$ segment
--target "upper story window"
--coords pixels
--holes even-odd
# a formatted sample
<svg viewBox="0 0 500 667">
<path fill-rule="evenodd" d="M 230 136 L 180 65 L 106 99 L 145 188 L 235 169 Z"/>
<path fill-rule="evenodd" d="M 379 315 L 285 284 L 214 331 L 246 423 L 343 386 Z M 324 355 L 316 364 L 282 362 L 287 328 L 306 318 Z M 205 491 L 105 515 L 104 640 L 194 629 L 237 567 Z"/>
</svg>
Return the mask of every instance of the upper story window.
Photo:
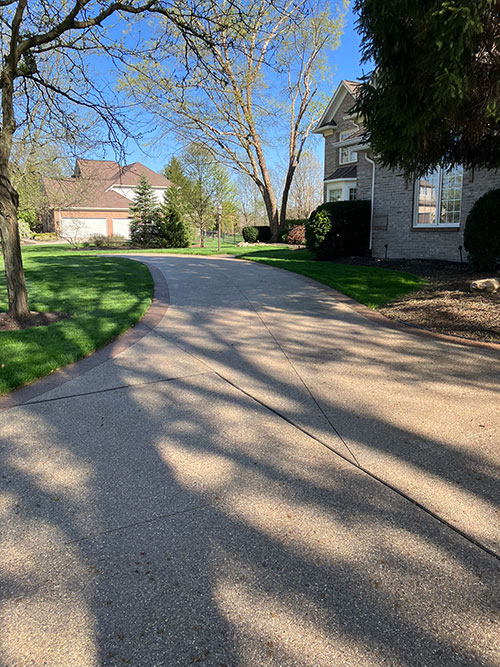
<svg viewBox="0 0 500 667">
<path fill-rule="evenodd" d="M 349 138 L 349 137 L 353 132 L 353 130 L 345 130 L 339 133 L 339 141 L 343 141 Z"/>
<path fill-rule="evenodd" d="M 339 163 L 342 164 L 357 162 L 358 157 L 357 152 L 350 147 L 341 147 L 339 150 Z"/>
<path fill-rule="evenodd" d="M 416 183 L 414 227 L 458 227 L 460 224 L 461 202 L 463 175 L 463 167 L 456 167 L 452 169 L 444 169 L 440 167 L 420 178 Z"/>
</svg>

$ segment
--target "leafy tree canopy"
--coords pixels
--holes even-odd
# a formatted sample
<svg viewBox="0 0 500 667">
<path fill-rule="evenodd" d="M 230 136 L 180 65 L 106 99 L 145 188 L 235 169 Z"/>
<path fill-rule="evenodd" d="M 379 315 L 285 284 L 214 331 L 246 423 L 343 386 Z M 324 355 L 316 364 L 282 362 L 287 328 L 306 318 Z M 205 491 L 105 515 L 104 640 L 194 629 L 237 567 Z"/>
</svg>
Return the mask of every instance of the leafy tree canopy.
<svg viewBox="0 0 500 667">
<path fill-rule="evenodd" d="M 358 29 L 362 37 L 363 62 L 373 61 L 376 67 L 374 73 L 364 78 L 354 110 L 364 118 L 368 140 L 384 165 L 404 170 L 407 175 L 424 173 L 438 166 L 462 164 L 467 167 L 498 168 L 500 162 L 500 1 L 494 0 L 356 0 L 355 9 L 359 14 Z"/>
</svg>

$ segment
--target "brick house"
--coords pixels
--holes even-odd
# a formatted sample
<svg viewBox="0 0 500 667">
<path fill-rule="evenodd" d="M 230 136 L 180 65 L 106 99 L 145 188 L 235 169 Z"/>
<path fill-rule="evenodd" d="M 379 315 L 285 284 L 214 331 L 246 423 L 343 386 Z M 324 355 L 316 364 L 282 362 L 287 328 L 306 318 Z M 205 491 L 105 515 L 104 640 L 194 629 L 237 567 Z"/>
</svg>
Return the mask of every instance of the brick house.
<svg viewBox="0 0 500 667">
<path fill-rule="evenodd" d="M 368 145 L 360 143 L 363 132 L 361 121 L 350 112 L 355 100 L 358 82 L 344 80 L 340 84 L 314 131 L 323 135 L 325 142 L 324 201 L 356 199 L 372 200 L 371 236 L 370 247 L 373 256 L 378 258 L 441 259 L 460 262 L 464 227 L 467 216 L 475 201 L 488 190 L 500 187 L 500 172 L 485 170 L 467 170 L 456 168 L 450 171 L 438 169 L 415 182 L 407 182 L 402 173 L 385 168 L 378 164 Z"/>
<path fill-rule="evenodd" d="M 145 176 L 151 185 L 160 204 L 167 188 L 173 185 L 168 179 L 137 162 L 123 167 L 113 161 L 77 159 L 73 177 L 62 179 L 43 178 L 43 182 L 49 204 L 50 210 L 44 222 L 44 231 L 55 231 L 59 237 L 77 237 L 83 239 L 95 234 L 110 236 L 116 234 L 129 238 L 130 213 L 129 208 L 141 176 Z"/>
</svg>

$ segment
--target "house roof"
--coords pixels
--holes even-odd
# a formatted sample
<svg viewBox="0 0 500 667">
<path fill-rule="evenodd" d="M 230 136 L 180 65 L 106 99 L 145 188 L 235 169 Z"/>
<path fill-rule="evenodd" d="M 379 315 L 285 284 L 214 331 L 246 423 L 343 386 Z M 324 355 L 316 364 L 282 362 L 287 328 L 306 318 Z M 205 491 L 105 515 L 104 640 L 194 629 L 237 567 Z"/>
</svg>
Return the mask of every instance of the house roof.
<svg viewBox="0 0 500 667">
<path fill-rule="evenodd" d="M 136 187 L 139 182 L 141 175 L 145 176 L 153 187 L 161 187 L 166 188 L 173 185 L 171 181 L 138 162 L 122 167 L 114 161 L 77 159 L 73 177 L 62 179 L 43 178 L 43 181 L 51 206 L 55 208 L 71 208 L 118 209 L 129 210 L 131 200 L 111 188 L 115 186 L 127 186 Z"/>
<path fill-rule="evenodd" d="M 312 131 L 315 133 L 323 133 L 323 131 L 329 127 L 336 127 L 333 117 L 335 114 L 339 106 L 347 94 L 351 95 L 354 99 L 357 95 L 357 93 L 361 82 L 346 80 L 342 80 L 325 110 L 315 129 Z"/>
<path fill-rule="evenodd" d="M 347 166 L 338 167 L 331 175 L 324 179 L 326 181 L 341 179 L 356 178 L 357 174 L 357 169 L 356 165 L 351 165 Z"/>
</svg>

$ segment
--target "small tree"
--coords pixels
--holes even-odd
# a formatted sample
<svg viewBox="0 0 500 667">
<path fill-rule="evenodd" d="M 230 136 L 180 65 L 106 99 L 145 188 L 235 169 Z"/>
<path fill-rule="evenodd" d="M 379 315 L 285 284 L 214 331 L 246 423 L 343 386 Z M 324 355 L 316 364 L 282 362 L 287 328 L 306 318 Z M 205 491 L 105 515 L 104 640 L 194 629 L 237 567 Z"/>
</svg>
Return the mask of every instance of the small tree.
<svg viewBox="0 0 500 667">
<path fill-rule="evenodd" d="M 183 211 L 180 190 L 175 186 L 169 188 L 165 191 L 163 204 L 160 210 L 161 224 L 161 237 L 160 242 L 163 247 L 181 248 L 188 247 L 190 242 L 190 235 L 188 226 L 183 217 Z"/>
<path fill-rule="evenodd" d="M 159 215 L 159 205 L 153 189 L 146 177 L 141 175 L 139 183 L 136 189 L 133 202 L 130 207 L 130 211 L 132 218 L 130 229 L 131 239 L 134 244 L 146 246 L 154 246 L 159 244 L 159 239 L 160 233 L 159 226 L 160 222 Z"/>
</svg>

